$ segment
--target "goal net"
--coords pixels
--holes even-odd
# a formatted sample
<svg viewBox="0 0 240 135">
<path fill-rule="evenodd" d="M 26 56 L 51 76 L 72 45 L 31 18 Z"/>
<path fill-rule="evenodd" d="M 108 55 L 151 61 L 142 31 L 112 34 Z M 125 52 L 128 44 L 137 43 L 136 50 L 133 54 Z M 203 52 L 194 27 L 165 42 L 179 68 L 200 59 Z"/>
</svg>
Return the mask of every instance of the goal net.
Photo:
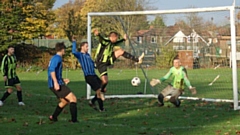
<svg viewBox="0 0 240 135">
<path fill-rule="evenodd" d="M 122 39 L 124 34 L 127 34 L 127 41 L 119 45 L 114 47 L 114 50 L 122 49 L 136 56 L 140 56 L 143 52 L 145 55 L 142 65 L 136 65 L 134 62 L 123 57 L 118 58 L 113 65 L 109 66 L 108 71 L 109 82 L 107 89 L 106 98 L 113 98 L 156 97 L 172 81 L 171 77 L 166 81 L 155 87 L 150 86 L 149 81 L 153 78 L 159 79 L 165 75 L 173 64 L 173 60 L 176 56 L 181 60 L 181 64 L 187 69 L 188 77 L 192 85 L 197 88 L 197 95 L 192 95 L 185 86 L 184 94 L 179 98 L 186 99 L 220 102 L 234 102 L 234 110 L 239 109 L 238 104 L 238 72 L 237 67 L 239 66 L 237 60 L 240 60 L 240 44 L 237 31 L 239 24 L 239 18 L 236 13 L 238 9 L 234 6 L 226 7 L 196 8 L 185 9 L 147 11 L 115 12 L 96 12 L 88 13 L 88 41 L 91 49 L 89 51 L 94 56 L 99 42 L 93 34 L 93 29 L 98 29 L 103 36 L 108 38 L 108 34 L 112 31 L 118 32 Z M 94 93 L 88 85 L 87 90 L 87 98 L 89 99 Z M 142 82 L 138 84 L 138 80 L 131 80 L 136 77 Z"/>
</svg>

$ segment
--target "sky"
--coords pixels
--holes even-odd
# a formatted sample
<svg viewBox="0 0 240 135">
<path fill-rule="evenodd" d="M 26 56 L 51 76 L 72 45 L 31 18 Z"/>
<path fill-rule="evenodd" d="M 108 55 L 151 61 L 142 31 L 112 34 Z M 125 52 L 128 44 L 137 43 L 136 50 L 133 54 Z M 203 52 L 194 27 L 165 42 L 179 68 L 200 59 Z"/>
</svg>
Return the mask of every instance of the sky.
<svg viewBox="0 0 240 135">
<path fill-rule="evenodd" d="M 211 7 L 224 6 L 228 6 L 232 5 L 233 1 L 234 0 L 151 0 L 150 5 L 160 10 L 181 9 L 191 7 L 195 7 L 199 8 L 204 7 Z M 227 22 L 228 21 L 227 19 L 229 15 L 229 12 L 217 12 L 215 13 L 211 12 L 209 13 L 199 14 L 206 20 L 211 20 L 212 17 L 213 19 L 213 21 L 218 24 Z M 168 15 L 164 16 L 165 23 L 168 25 L 173 25 L 174 23 L 177 19 L 182 17 L 184 15 L 178 15 L 174 14 L 176 15 Z M 54 3 L 54 8 L 57 8 L 66 3 L 70 1 L 68 0 L 56 0 L 55 5 Z M 240 0 L 236 0 L 236 5 L 240 5 Z"/>
</svg>

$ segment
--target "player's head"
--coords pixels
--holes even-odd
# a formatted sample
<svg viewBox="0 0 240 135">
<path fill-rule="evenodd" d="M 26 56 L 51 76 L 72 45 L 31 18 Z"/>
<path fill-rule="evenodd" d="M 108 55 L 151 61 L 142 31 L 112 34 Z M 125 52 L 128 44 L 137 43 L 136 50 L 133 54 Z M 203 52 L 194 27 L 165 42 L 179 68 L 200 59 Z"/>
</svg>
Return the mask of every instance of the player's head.
<svg viewBox="0 0 240 135">
<path fill-rule="evenodd" d="M 63 42 L 58 42 L 57 44 L 56 42 L 55 48 L 56 52 L 62 55 L 66 54 L 65 53 L 66 46 L 65 45 Z"/>
<path fill-rule="evenodd" d="M 84 53 L 87 53 L 88 51 L 88 42 L 82 42 L 80 45 L 80 51 Z"/>
<path fill-rule="evenodd" d="M 109 38 L 112 43 L 116 43 L 118 39 L 119 36 L 117 32 L 110 32 L 109 37 Z"/>
<path fill-rule="evenodd" d="M 175 58 L 173 62 L 173 64 L 175 68 L 179 68 L 181 66 L 181 62 L 179 58 Z"/>
<path fill-rule="evenodd" d="M 8 46 L 8 53 L 9 55 L 13 55 L 15 50 L 14 47 L 15 46 L 10 46 L 12 45 Z"/>
</svg>

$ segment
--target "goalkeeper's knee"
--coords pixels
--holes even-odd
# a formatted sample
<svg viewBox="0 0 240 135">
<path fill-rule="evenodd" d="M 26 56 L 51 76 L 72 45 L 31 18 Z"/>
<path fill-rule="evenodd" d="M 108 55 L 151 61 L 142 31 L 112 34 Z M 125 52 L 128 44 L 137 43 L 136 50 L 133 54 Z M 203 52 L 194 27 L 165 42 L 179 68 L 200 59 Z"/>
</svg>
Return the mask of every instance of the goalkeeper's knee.
<svg viewBox="0 0 240 135">
<path fill-rule="evenodd" d="M 158 102 L 162 105 L 164 105 L 163 99 L 164 101 L 164 96 L 160 93 L 158 96 Z"/>
</svg>

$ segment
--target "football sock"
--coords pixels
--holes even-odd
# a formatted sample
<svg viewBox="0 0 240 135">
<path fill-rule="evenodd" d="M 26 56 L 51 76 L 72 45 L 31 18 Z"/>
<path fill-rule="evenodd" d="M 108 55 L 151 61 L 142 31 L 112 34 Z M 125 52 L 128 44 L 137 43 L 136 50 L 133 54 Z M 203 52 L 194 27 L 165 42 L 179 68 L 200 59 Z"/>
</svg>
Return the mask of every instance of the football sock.
<svg viewBox="0 0 240 135">
<path fill-rule="evenodd" d="M 98 98 L 99 109 L 101 110 L 105 109 L 103 107 L 103 102 L 101 98 Z"/>
<path fill-rule="evenodd" d="M 71 102 L 70 105 L 70 109 L 72 120 L 72 122 L 77 122 L 77 104 L 73 102 Z"/>
<path fill-rule="evenodd" d="M 63 108 L 61 108 L 58 104 L 52 116 L 53 118 L 53 119 L 57 120 L 58 115 L 62 112 Z"/>
<path fill-rule="evenodd" d="M 17 91 L 17 94 L 18 102 L 22 102 L 22 91 Z"/>
<path fill-rule="evenodd" d="M 164 100 L 164 96 L 161 94 L 159 94 L 158 97 L 158 101 L 163 105 L 164 105 L 163 98 Z"/>
<path fill-rule="evenodd" d="M 95 103 L 98 99 L 96 93 L 93 99 L 92 97 L 91 103 L 92 102 L 94 105 Z"/>
<path fill-rule="evenodd" d="M 8 91 L 6 91 L 1 99 L 1 101 L 5 101 L 6 99 L 10 94 Z"/>
<path fill-rule="evenodd" d="M 136 62 L 139 62 L 139 59 L 136 57 L 125 51 L 122 56 L 125 58 L 132 60 Z"/>
</svg>

